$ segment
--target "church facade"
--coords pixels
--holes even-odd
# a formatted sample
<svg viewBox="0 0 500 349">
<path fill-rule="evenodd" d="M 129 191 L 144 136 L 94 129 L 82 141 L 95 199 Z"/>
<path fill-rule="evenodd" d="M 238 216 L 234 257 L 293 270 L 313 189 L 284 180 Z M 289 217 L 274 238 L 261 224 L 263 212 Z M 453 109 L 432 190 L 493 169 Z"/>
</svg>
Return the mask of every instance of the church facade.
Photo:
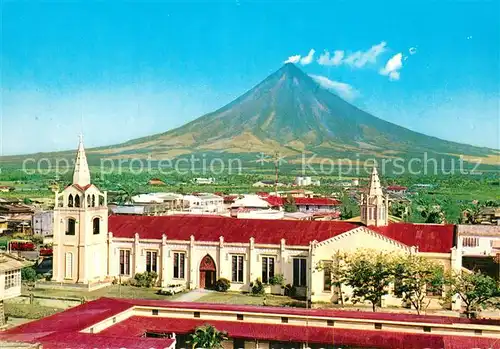
<svg viewBox="0 0 500 349">
<path fill-rule="evenodd" d="M 392 223 L 388 221 L 387 199 L 383 194 L 376 168 L 372 172 L 368 191 L 361 201 L 361 224 L 339 221 L 302 221 L 239 219 L 211 216 L 178 215 L 174 216 L 133 216 L 107 215 L 106 194 L 90 183 L 90 175 L 82 141 L 80 140 L 72 184 L 56 195 L 54 218 L 54 260 L 53 281 L 65 284 L 89 284 L 131 279 L 137 273 L 155 271 L 158 275 L 158 286 L 181 285 L 188 289 L 211 288 L 220 277 L 231 281 L 231 291 L 250 291 L 252 282 L 259 278 L 267 285 L 274 276 L 283 275 L 284 283 L 295 286 L 298 294 L 307 296 L 313 301 L 338 302 L 339 293 L 330 283 L 331 275 L 327 266 L 332 264 L 336 252 L 350 252 L 362 248 L 367 248 L 398 253 L 416 253 L 438 262 L 447 270 L 461 270 L 461 258 L 455 247 L 454 225 Z M 401 299 L 391 294 L 383 300 L 382 306 L 401 305 Z M 268 292 L 281 293 L 280 287 L 268 286 Z M 440 307 L 438 300 L 433 301 L 430 294 L 431 307 Z M 345 299 L 349 299 L 349 290 L 345 289 Z"/>
</svg>

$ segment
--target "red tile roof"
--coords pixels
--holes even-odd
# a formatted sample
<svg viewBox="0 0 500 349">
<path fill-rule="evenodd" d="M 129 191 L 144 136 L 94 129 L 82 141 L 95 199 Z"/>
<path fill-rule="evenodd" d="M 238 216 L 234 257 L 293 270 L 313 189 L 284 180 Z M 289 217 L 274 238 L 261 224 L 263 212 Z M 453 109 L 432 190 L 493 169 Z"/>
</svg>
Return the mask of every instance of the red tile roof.
<svg viewBox="0 0 500 349">
<path fill-rule="evenodd" d="M 392 191 L 402 191 L 407 190 L 407 187 L 403 186 L 395 185 L 391 185 L 393 186 L 389 186 L 385 189 L 387 190 Z"/>
<path fill-rule="evenodd" d="M 419 252 L 433 252 L 450 253 L 455 241 L 455 226 L 451 224 L 444 225 L 436 224 L 424 224 L 402 223 L 390 223 L 389 225 L 380 227 L 370 226 L 369 229 L 376 231 L 383 235 L 398 241 L 406 245 L 418 247 Z"/>
<path fill-rule="evenodd" d="M 375 347 L 381 349 L 407 348 L 443 348 L 443 336 L 420 334 L 407 334 L 385 331 L 339 329 L 310 326 L 306 329 L 300 326 L 260 323 L 243 323 L 234 321 L 219 321 L 195 319 L 158 318 L 144 317 L 132 317 L 107 329 L 102 333 L 110 337 L 119 337 L 132 334 L 139 336 L 144 333 L 144 329 L 161 332 L 173 332 L 177 334 L 189 334 L 197 327 L 209 323 L 218 329 L 226 331 L 230 338 L 252 339 L 263 341 L 304 342 L 323 344 L 331 344 L 341 346 L 365 347 L 369 344 L 371 348 Z M 411 342 L 413 346 L 406 346 Z"/>
<path fill-rule="evenodd" d="M 341 204 L 342 203 L 338 200 L 329 198 L 295 198 L 294 200 L 297 206 L 298 205 L 309 205 L 328 206 L 337 206 Z"/>
<path fill-rule="evenodd" d="M 219 241 L 219 237 L 223 235 L 226 242 L 232 242 L 247 243 L 253 236 L 256 243 L 267 244 L 280 244 L 282 237 L 286 240 L 286 245 L 295 245 L 306 246 L 313 240 L 322 241 L 358 227 L 358 225 L 346 222 L 306 221 L 271 220 L 226 218 L 222 217 L 181 215 L 177 216 L 128 216 L 114 215 L 109 217 L 108 230 L 114 234 L 112 236 L 133 238 L 135 233 L 139 234 L 140 238 L 161 239 L 163 233 L 170 240 L 189 240 L 192 234 L 199 241 Z"/>
<path fill-rule="evenodd" d="M 306 205 L 329 206 L 337 206 L 341 204 L 339 200 L 328 198 L 307 198 L 299 197 L 294 199 L 296 205 Z M 284 206 L 285 199 L 280 197 L 274 196 L 268 196 L 264 198 L 271 206 Z"/>
<path fill-rule="evenodd" d="M 122 237 L 133 238 L 135 233 L 139 234 L 140 238 L 161 239 L 163 233 L 170 240 L 189 240 L 192 234 L 199 241 L 219 241 L 219 237 L 223 235 L 226 242 L 233 242 L 246 243 L 253 236 L 256 243 L 267 244 L 280 244 L 281 238 L 285 239 L 287 245 L 307 246 L 312 240 L 323 241 L 358 227 L 358 224 L 341 221 L 303 221 L 281 220 L 241 219 L 212 216 L 194 216 L 190 215 L 168 216 L 136 216 L 114 215 L 109 217 L 109 230 L 115 237 Z M 370 226 L 369 229 L 409 246 L 416 246 L 422 252 L 438 252 L 449 253 L 454 244 L 454 225 L 413 224 L 409 223 L 390 223 L 389 226 L 381 227 Z"/>
<path fill-rule="evenodd" d="M 95 334 L 79 333 L 83 329 L 135 306 L 147 306 L 161 308 L 180 308 L 200 311 L 207 310 L 217 310 L 235 313 L 240 312 L 264 313 L 287 315 L 305 315 L 329 318 L 354 318 L 376 320 L 386 320 L 443 324 L 483 324 L 499 325 L 499 321 L 491 320 L 476 320 L 437 316 L 328 310 L 247 306 L 201 303 L 173 302 L 154 300 L 120 299 L 101 298 L 101 299 L 70 309 L 47 318 L 25 324 L 0 333 L 0 340 L 21 341 L 43 344 L 44 349 L 56 349 L 69 348 L 73 349 L 102 348 L 116 349 L 121 348 L 133 349 L 146 348 L 160 349 L 168 346 L 169 339 L 140 338 L 145 331 L 174 332 L 180 334 L 191 332 L 194 328 L 207 322 L 207 320 L 151 317 L 142 317 L 134 316 Z M 333 327 L 317 327 L 311 326 L 306 329 L 292 325 L 270 324 L 210 320 L 208 322 L 220 330 L 227 331 L 231 338 L 249 338 L 265 340 L 290 341 L 318 343 L 329 343 L 346 346 L 365 347 L 389 349 L 396 348 L 442 348 L 449 349 L 494 348 L 497 339 L 485 336 L 479 337 L 391 332 L 382 330 L 371 330 L 337 329 Z"/>
</svg>

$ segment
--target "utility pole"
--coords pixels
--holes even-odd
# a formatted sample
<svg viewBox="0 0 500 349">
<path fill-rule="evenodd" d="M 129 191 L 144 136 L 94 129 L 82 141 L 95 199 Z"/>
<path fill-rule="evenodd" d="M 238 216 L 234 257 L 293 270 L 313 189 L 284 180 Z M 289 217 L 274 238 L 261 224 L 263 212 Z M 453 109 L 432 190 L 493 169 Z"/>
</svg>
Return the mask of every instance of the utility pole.
<svg viewBox="0 0 500 349">
<path fill-rule="evenodd" d="M 279 163 L 280 155 L 278 151 L 275 151 L 274 154 L 275 175 L 275 195 L 278 196 L 278 189 L 279 171 Z"/>
</svg>

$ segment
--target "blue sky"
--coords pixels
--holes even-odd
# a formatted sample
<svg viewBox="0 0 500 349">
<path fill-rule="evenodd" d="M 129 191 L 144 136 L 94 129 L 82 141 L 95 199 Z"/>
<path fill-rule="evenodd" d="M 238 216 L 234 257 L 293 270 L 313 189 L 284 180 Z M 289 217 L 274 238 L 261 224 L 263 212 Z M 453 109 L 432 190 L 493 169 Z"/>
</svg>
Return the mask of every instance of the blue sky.
<svg viewBox="0 0 500 349">
<path fill-rule="evenodd" d="M 277 69 L 289 58 L 324 85 L 376 116 L 420 132 L 446 139 L 477 145 L 499 148 L 500 26 L 498 1 L 289 1 L 265 1 L 176 2 L 172 1 L 128 2 L 61 2 L 53 3 L 14 1 L 2 1 L 2 91 L 2 155 L 76 148 L 78 133 L 83 129 L 87 146 L 106 145 L 171 129 L 228 103 Z"/>
</svg>

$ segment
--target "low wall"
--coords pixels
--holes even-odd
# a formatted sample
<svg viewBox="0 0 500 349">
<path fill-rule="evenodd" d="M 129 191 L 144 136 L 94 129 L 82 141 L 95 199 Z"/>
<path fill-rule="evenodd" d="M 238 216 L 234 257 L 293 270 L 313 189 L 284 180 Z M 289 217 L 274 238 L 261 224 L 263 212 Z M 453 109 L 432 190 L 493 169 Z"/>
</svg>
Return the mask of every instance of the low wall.
<svg viewBox="0 0 500 349">
<path fill-rule="evenodd" d="M 65 309 L 74 307 L 79 305 L 85 302 L 84 299 L 65 297 L 38 296 L 24 294 L 20 296 L 8 300 L 9 303 L 30 304 L 36 304 L 42 306 Z"/>
</svg>

